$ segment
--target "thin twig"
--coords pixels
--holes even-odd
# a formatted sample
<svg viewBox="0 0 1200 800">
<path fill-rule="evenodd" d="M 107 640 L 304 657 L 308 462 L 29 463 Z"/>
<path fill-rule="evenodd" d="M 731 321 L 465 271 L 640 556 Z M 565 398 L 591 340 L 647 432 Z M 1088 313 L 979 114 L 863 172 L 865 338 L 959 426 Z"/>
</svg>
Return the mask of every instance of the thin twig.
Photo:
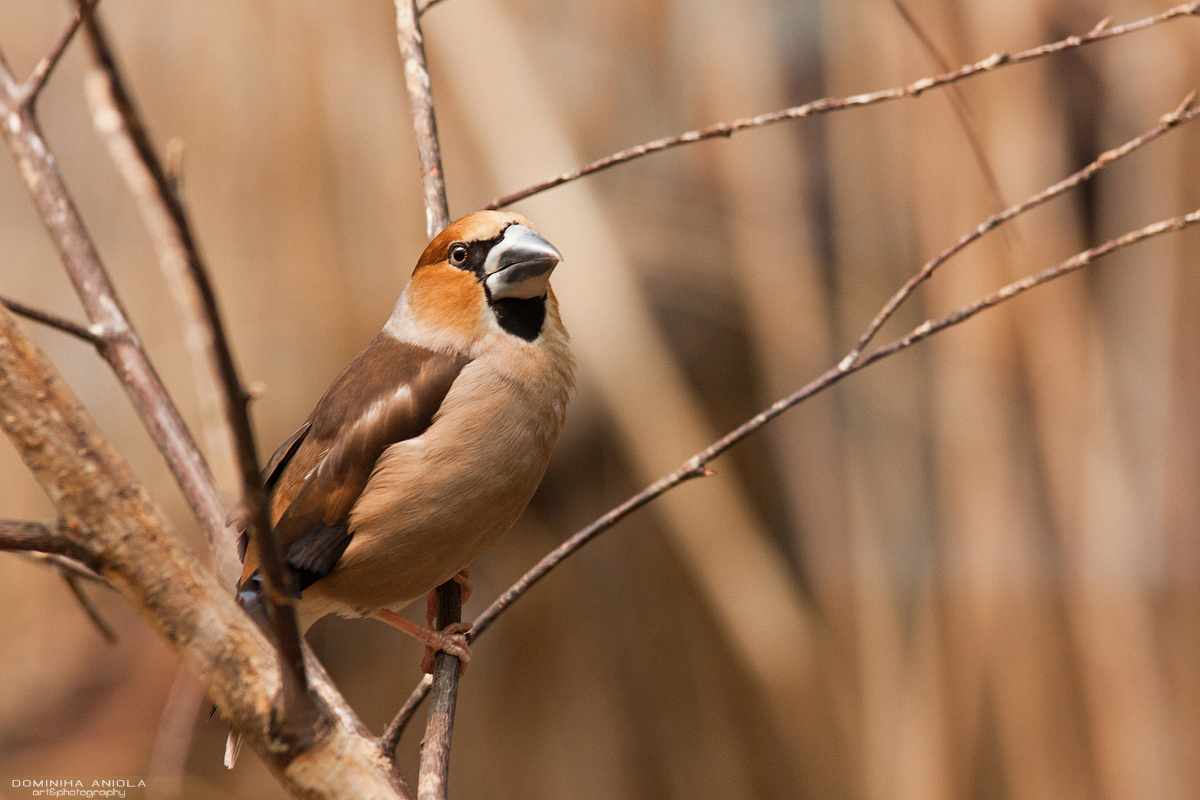
<svg viewBox="0 0 1200 800">
<path fill-rule="evenodd" d="M 59 38 L 43 58 L 37 63 L 21 89 L 21 104 L 31 106 L 35 103 L 37 98 L 79 27 L 82 20 L 82 7 L 77 7 L 71 19 Z M 93 0 L 90 7 L 94 8 L 100 0 Z"/>
<path fill-rule="evenodd" d="M 961 87 L 956 84 L 949 84 L 947 88 L 952 107 L 964 130 L 969 146 L 987 185 L 996 209 L 1003 209 L 1007 205 L 1000 188 L 998 179 L 983 146 L 980 126 Z M 892 0 L 894 6 L 907 25 L 934 61 L 937 68 L 944 73 L 950 72 L 952 68 L 949 61 L 937 46 L 933 39 L 901 0 Z"/>
<path fill-rule="evenodd" d="M 394 760 L 396 748 L 404 730 L 411 719 L 430 690 L 433 680 L 433 674 L 427 674 L 422 677 L 416 690 L 412 693 L 387 727 L 380 739 L 381 750 L 390 758 Z"/>
<path fill-rule="evenodd" d="M 1200 108 L 1193 108 L 1197 93 L 1193 90 L 1174 111 L 1163 116 L 1155 127 L 1117 147 L 1104 152 L 1088 165 L 1059 182 L 1015 205 L 990 217 L 929 261 L 900 288 L 885 304 L 844 359 L 854 362 L 881 327 L 920 284 L 927 280 L 941 264 L 989 231 L 1019 215 L 1060 195 L 1092 177 L 1100 170 L 1157 138 L 1173 128 L 1200 116 Z"/>
<path fill-rule="evenodd" d="M 80 584 L 79 576 L 58 565 L 54 565 L 55 570 L 62 578 L 90 620 L 104 638 L 111 644 L 116 644 L 118 640 L 116 633 L 104 619 Z"/>
<path fill-rule="evenodd" d="M 60 554 L 37 551 L 10 551 L 15 554 L 24 557 L 29 560 L 64 570 L 85 580 L 96 582 L 111 588 L 111 584 L 99 573 L 83 562 Z"/>
<path fill-rule="evenodd" d="M 185 665 L 180 665 L 160 715 L 153 746 L 145 772 L 150 778 L 149 796 L 155 800 L 177 800 L 184 796 L 184 777 L 198 718 L 207 703 L 203 690 Z"/>
<path fill-rule="evenodd" d="M 86 13 L 84 24 L 95 64 L 87 79 L 87 94 L 96 127 L 129 188 L 150 234 L 162 268 L 194 329 L 200 335 L 207 360 L 218 380 L 235 445 L 244 507 L 252 545 L 257 548 L 270 621 L 285 664 L 280 716 L 284 735 L 299 737 L 309 735 L 320 716 L 308 693 L 298 625 L 288 589 L 290 583 L 283 560 L 272 533 L 248 408 L 248 397 L 237 372 L 206 267 L 203 262 L 186 211 L 176 195 L 122 77 L 112 48 L 96 14 Z"/>
<path fill-rule="evenodd" d="M 7 520 L 0 520 L 0 551 L 30 551 L 42 554 L 62 556 L 79 563 L 94 574 L 99 567 L 94 556 L 65 536 L 62 524 Z"/>
<path fill-rule="evenodd" d="M 996 170 L 991 168 L 991 162 L 983 145 L 983 133 L 965 93 L 958 84 L 949 84 L 946 89 L 949 95 L 950 103 L 966 137 L 974 158 L 997 210 L 1008 205 L 1000 186 L 1000 179 L 996 178 Z M 939 70 L 947 72 L 951 71 L 950 62 L 929 33 L 901 0 L 892 0 L 892 5 L 923 47 Z"/>
<path fill-rule="evenodd" d="M 418 0 L 395 0 L 397 15 L 397 38 L 404 66 L 406 88 L 409 96 L 420 163 L 427 225 L 427 237 L 431 239 L 450 223 L 430 81 L 419 22 Z M 457 657 L 439 651 L 434 662 L 435 700 L 431 706 L 422 747 L 416 795 L 424 800 L 445 800 L 448 775 L 450 746 L 460 666 Z M 448 581 L 436 590 L 438 608 L 437 623 L 441 628 L 461 620 L 461 588 L 453 581 Z M 404 725 L 394 725 L 397 738 Z M 394 747 L 385 753 L 394 760 Z"/>
<path fill-rule="evenodd" d="M 96 563 L 92 556 L 65 536 L 62 525 L 22 521 L 0 520 L 0 550 L 14 551 L 36 557 L 48 564 L 61 576 L 88 616 L 107 641 L 115 643 L 117 638 L 111 627 L 105 622 L 79 583 L 81 577 L 104 582 L 103 578 L 90 566 Z"/>
<path fill-rule="evenodd" d="M 1200 0 L 1194 0 L 1156 15 L 1113 28 L 1098 26 L 1087 34 L 1070 36 L 1062 40 L 1015 53 L 998 52 L 980 61 L 935 77 L 926 77 L 904 86 L 841 98 L 822 98 L 802 105 L 760 115 L 722 123 L 664 138 L 626 149 L 494 200 L 486 209 L 501 208 L 541 192 L 622 163 L 675 147 L 718 137 L 728 137 L 740 131 L 844 109 L 867 106 L 890 100 L 916 97 L 929 90 L 1007 65 L 1024 62 L 1102 40 L 1138 31 L 1175 18 L 1197 14 L 1200 9 Z"/>
<path fill-rule="evenodd" d="M 404 66 L 406 88 L 409 96 L 420 163 L 427 223 L 427 237 L 431 239 L 450 223 L 445 190 L 430 81 L 425 57 L 422 33 L 419 24 L 416 0 L 396 0 L 398 42 Z"/>
<path fill-rule="evenodd" d="M 13 313 L 56 329 L 76 337 L 97 347 L 101 347 L 104 343 L 102 337 L 83 325 L 63 317 L 24 304 L 18 301 L 7 298 L 0 298 L 0 303 Z"/>
<path fill-rule="evenodd" d="M 561 562 L 628 515 L 669 491 L 693 479 L 711 474 L 707 464 L 787 410 L 871 364 L 906 349 L 940 331 L 960 323 L 983 311 L 1037 286 L 1087 266 L 1102 256 L 1149 238 L 1200 223 L 1200 208 L 1188 214 L 1154 223 L 1077 254 L 1055 266 L 1014 282 L 947 315 L 926 321 L 906 335 L 878 348 L 861 359 L 842 361 L 795 392 L 777 401 L 693 456 L 672 472 L 665 475 L 569 538 L 539 561 L 472 622 L 468 640 L 474 641 L 487 630 L 497 617 Z M 431 691 L 429 681 L 422 681 L 411 693 L 401 711 L 387 728 L 396 742 L 413 711 Z"/>
<path fill-rule="evenodd" d="M 225 511 L 213 478 L 186 425 L 150 362 L 120 302 L 94 244 L 63 181 L 47 142 L 42 138 L 32 106 L 24 101 L 23 91 L 0 56 L 0 111 L 5 121 L 0 130 L 13 155 L 28 190 L 82 302 L 92 329 L 103 341 L 98 350 L 109 363 L 162 454 L 220 559 L 225 552 L 233 559 L 236 534 L 225 522 Z"/>
<path fill-rule="evenodd" d="M 418 16 L 422 15 L 431 7 L 443 1 L 441 0 L 418 0 L 416 7 Z"/>
</svg>

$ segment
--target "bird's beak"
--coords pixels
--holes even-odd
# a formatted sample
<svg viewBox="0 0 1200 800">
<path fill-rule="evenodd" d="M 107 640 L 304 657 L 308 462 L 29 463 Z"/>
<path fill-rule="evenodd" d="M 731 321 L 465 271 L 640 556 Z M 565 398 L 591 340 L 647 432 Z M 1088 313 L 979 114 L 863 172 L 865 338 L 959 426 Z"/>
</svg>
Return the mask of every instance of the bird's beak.
<svg viewBox="0 0 1200 800">
<path fill-rule="evenodd" d="M 561 259 L 560 253 L 547 241 L 525 225 L 513 224 L 506 229 L 501 241 L 492 248 L 484 264 L 485 284 L 492 299 L 513 298 L 528 299 L 542 296 L 546 293 L 550 274 Z"/>
</svg>

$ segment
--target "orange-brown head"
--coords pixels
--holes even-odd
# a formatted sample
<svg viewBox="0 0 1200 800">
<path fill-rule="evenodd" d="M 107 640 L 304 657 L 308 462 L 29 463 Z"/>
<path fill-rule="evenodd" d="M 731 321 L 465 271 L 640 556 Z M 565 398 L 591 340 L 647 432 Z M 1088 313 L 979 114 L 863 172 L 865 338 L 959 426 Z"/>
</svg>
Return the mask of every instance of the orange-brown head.
<svg viewBox="0 0 1200 800">
<path fill-rule="evenodd" d="M 395 336 L 439 350 L 466 350 L 487 333 L 498 329 L 531 342 L 537 338 L 544 323 L 550 273 L 562 258 L 556 249 L 538 234 L 530 220 L 512 212 L 484 211 L 470 214 L 452 223 L 432 240 L 422 254 L 387 329 Z"/>
</svg>

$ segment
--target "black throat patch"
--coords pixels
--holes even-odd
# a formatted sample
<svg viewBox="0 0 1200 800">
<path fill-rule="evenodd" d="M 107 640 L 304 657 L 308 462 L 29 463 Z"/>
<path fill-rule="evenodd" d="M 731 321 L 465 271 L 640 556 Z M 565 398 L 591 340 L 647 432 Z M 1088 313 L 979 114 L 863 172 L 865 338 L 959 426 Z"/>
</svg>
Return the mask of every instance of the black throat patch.
<svg viewBox="0 0 1200 800">
<path fill-rule="evenodd" d="M 517 298 L 504 298 L 492 300 L 491 304 L 499 324 L 506 331 L 527 341 L 533 341 L 540 334 L 545 318 L 545 295 L 527 299 Z"/>
</svg>

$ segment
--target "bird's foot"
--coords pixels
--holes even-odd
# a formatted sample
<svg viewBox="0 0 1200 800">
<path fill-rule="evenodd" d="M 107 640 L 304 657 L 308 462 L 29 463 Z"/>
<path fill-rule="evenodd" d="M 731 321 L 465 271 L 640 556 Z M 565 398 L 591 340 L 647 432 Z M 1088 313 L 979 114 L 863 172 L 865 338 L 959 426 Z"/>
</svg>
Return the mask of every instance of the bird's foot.
<svg viewBox="0 0 1200 800">
<path fill-rule="evenodd" d="M 424 627 L 388 609 L 381 609 L 375 614 L 375 618 L 401 630 L 425 644 L 426 651 L 421 664 L 423 672 L 432 672 L 433 654 L 438 651 L 446 652 L 460 659 L 460 674 L 464 671 L 472 653 L 465 634 L 470 630 L 471 625 L 467 623 L 454 623 L 438 631 L 428 627 Z"/>
<path fill-rule="evenodd" d="M 461 622 L 452 624 L 439 631 L 430 630 L 438 639 L 436 644 L 427 643 L 421 664 L 422 672 L 432 674 L 435 654 L 438 651 L 446 652 L 457 657 L 460 662 L 459 672 L 460 676 L 464 673 L 471 658 L 472 653 L 466 635 L 471 627 L 470 623 Z"/>
</svg>

